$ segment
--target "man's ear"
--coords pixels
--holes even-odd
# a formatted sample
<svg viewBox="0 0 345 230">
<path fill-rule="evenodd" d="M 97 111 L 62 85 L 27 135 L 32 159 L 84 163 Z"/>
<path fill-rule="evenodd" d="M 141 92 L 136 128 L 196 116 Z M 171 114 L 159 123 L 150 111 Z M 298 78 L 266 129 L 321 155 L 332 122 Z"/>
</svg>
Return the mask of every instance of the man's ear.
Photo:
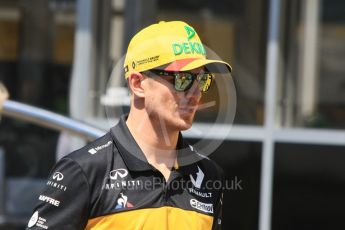
<svg viewBox="0 0 345 230">
<path fill-rule="evenodd" d="M 128 82 L 128 86 L 133 94 L 138 97 L 144 97 L 144 90 L 142 86 L 142 81 L 144 80 L 144 76 L 140 73 L 138 72 L 134 72 L 129 75 L 127 80 Z"/>
</svg>

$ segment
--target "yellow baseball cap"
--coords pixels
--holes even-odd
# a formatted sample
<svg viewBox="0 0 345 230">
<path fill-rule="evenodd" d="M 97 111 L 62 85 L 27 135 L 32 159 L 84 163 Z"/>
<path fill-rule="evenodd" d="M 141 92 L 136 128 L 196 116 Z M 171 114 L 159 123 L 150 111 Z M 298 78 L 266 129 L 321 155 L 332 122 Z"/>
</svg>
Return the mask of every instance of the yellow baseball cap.
<svg viewBox="0 0 345 230">
<path fill-rule="evenodd" d="M 168 71 L 186 71 L 204 66 L 218 72 L 231 71 L 232 67 L 226 62 L 218 60 L 211 60 L 206 58 L 206 51 L 199 37 L 194 29 L 183 21 L 177 21 L 165 22 L 163 21 L 156 24 L 151 25 L 138 32 L 132 39 L 129 44 L 124 64 L 125 78 L 127 78 L 133 72 L 140 72 L 152 69 L 158 69 Z"/>
</svg>

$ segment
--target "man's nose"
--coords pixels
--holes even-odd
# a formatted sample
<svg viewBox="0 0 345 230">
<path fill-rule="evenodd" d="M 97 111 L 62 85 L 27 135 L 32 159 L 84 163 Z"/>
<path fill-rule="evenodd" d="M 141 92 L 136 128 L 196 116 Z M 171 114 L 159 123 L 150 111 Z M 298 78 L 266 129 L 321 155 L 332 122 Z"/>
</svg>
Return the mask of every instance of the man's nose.
<svg viewBox="0 0 345 230">
<path fill-rule="evenodd" d="M 192 87 L 188 90 L 187 90 L 185 94 L 187 98 L 192 98 L 196 100 L 199 100 L 200 99 L 202 94 L 200 89 L 199 88 L 199 83 L 196 79 L 193 83 Z"/>
</svg>

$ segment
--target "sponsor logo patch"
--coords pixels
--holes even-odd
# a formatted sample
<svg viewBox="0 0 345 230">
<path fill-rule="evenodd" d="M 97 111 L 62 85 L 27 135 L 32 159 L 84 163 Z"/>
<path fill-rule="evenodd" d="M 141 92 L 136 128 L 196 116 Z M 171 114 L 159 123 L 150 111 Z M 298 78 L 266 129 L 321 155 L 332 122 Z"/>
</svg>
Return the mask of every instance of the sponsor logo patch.
<svg viewBox="0 0 345 230">
<path fill-rule="evenodd" d="M 37 223 L 38 219 L 38 211 L 34 212 L 34 213 L 30 219 L 28 223 L 28 227 L 31 228 L 32 227 Z"/>
<path fill-rule="evenodd" d="M 50 186 L 51 187 L 56 188 L 60 190 L 65 191 L 67 190 L 67 187 L 64 185 L 57 183 L 53 181 L 47 181 L 46 185 Z"/>
<path fill-rule="evenodd" d="M 137 61 L 132 63 L 132 66 L 134 70 L 136 66 L 137 65 L 139 65 L 137 66 L 150 63 L 155 62 L 157 62 L 158 61 L 160 56 L 158 55 L 156 56 L 150 57 L 140 60 Z"/>
<path fill-rule="evenodd" d="M 141 180 L 126 180 L 122 181 L 117 181 L 110 183 L 105 183 L 103 187 L 104 189 L 108 190 L 113 189 L 117 190 L 122 189 L 139 189 L 143 187 L 142 182 Z"/>
<path fill-rule="evenodd" d="M 208 213 L 213 213 L 213 204 L 209 203 L 204 203 L 199 201 L 195 199 L 191 199 L 190 201 L 190 205 L 194 208 L 201 211 Z"/>
<path fill-rule="evenodd" d="M 198 165 L 198 172 L 196 174 L 197 178 L 196 176 L 196 179 L 194 179 L 193 175 L 190 174 L 190 177 L 191 181 L 196 188 L 200 189 L 204 178 L 204 174 L 202 170 L 201 170 Z"/>
<path fill-rule="evenodd" d="M 59 189 L 66 192 L 67 188 L 66 186 L 56 182 L 57 181 L 62 181 L 64 177 L 64 175 L 60 172 L 54 172 L 53 177 L 52 175 L 52 180 L 48 180 L 46 184 L 47 185 L 51 187 L 53 187 Z"/>
<path fill-rule="evenodd" d="M 53 175 L 52 179 L 58 181 L 64 180 L 63 179 L 64 177 L 62 173 L 60 172 L 55 172 Z"/>
<path fill-rule="evenodd" d="M 212 197 L 212 193 L 210 192 L 200 191 L 201 187 L 202 189 L 202 184 L 204 180 L 205 175 L 203 171 L 201 170 L 199 166 L 198 167 L 198 171 L 196 174 L 196 179 L 191 173 L 190 175 L 190 179 L 194 187 L 190 188 L 188 188 L 189 193 L 191 193 L 200 197 L 206 198 L 210 198 Z M 193 147 L 191 146 L 190 146 L 191 148 Z"/>
<path fill-rule="evenodd" d="M 196 33 L 194 29 L 193 28 L 189 26 L 185 26 L 185 29 L 187 33 L 188 39 L 189 40 L 194 37 Z"/>
<path fill-rule="evenodd" d="M 60 183 L 57 183 L 63 180 L 64 179 L 64 175 L 60 172 L 56 171 L 55 173 L 54 171 L 52 178 L 51 176 L 51 180 L 48 180 L 46 184 L 48 186 L 56 188 L 60 190 L 65 191 L 67 190 L 67 187 L 64 185 Z"/>
<path fill-rule="evenodd" d="M 106 144 L 98 146 L 94 148 L 89 149 L 88 152 L 93 155 L 97 153 L 99 151 L 105 148 L 110 146 L 112 143 L 112 141 L 108 141 Z"/>
<path fill-rule="evenodd" d="M 201 192 L 192 188 L 188 188 L 188 190 L 189 192 L 194 194 L 200 197 L 206 198 L 210 198 L 212 197 L 212 193 L 210 192 Z"/>
<path fill-rule="evenodd" d="M 103 188 L 107 190 L 112 189 L 122 189 L 129 188 L 127 189 L 141 188 L 142 186 L 142 181 L 140 180 L 126 180 L 124 179 L 128 176 L 128 172 L 127 170 L 123 168 L 119 168 L 111 171 L 110 170 L 109 177 L 105 178 L 105 183 L 103 187 Z"/>
<path fill-rule="evenodd" d="M 206 52 L 202 44 L 198 42 L 184 42 L 180 43 L 173 43 L 172 46 L 173 51 L 175 56 L 183 54 L 193 54 L 195 53 L 200 54 L 204 56 L 206 56 Z"/>
<path fill-rule="evenodd" d="M 128 175 L 128 171 L 126 169 L 120 168 L 121 169 L 117 169 L 110 171 L 110 179 L 115 180 L 117 180 L 119 178 L 124 178 Z"/>
<path fill-rule="evenodd" d="M 40 195 L 39 197 L 39 201 L 40 200 L 55 206 L 58 207 L 60 205 L 60 201 L 57 200 L 50 197 L 44 195 Z"/>
<path fill-rule="evenodd" d="M 117 200 L 117 204 L 115 208 L 115 209 L 130 208 L 134 207 L 133 204 L 132 204 L 128 201 L 128 197 L 122 193 L 120 193 L 120 196 Z"/>
<path fill-rule="evenodd" d="M 34 226 L 35 226 L 39 227 L 43 229 L 48 229 L 48 226 L 46 224 L 46 219 L 39 216 L 39 212 L 37 210 L 32 216 L 29 221 L 28 223 L 28 227 L 30 228 Z"/>
</svg>

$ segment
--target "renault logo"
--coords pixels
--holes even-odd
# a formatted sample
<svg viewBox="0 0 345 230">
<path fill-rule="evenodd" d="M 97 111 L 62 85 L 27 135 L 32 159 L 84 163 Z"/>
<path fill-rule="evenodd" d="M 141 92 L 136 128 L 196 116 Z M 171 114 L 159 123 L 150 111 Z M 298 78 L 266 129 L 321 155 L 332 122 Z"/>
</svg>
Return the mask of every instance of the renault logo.
<svg viewBox="0 0 345 230">
<path fill-rule="evenodd" d="M 195 180 L 194 178 L 191 174 L 190 177 L 191 181 L 196 188 L 200 189 L 201 187 L 202 182 L 204 178 L 204 174 L 202 170 L 199 167 L 200 166 L 196 166 L 198 167 L 198 171 L 196 174 L 197 176 Z"/>
<path fill-rule="evenodd" d="M 52 178 L 55 180 L 59 181 L 63 180 L 64 177 L 62 173 L 60 172 L 56 172 L 54 173 Z"/>
<path fill-rule="evenodd" d="M 128 175 L 128 171 L 126 169 L 120 168 L 121 169 L 117 169 L 110 172 L 110 179 L 116 180 L 119 178 L 117 177 L 123 178 L 127 176 Z"/>
</svg>

